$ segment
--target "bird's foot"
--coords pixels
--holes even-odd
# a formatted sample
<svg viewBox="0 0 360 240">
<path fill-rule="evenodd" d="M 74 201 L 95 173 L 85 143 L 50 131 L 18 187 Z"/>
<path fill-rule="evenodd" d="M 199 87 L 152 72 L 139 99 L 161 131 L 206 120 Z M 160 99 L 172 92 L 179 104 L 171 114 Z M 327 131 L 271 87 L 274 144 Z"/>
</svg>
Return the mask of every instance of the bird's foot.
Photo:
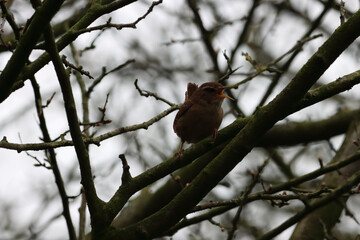
<svg viewBox="0 0 360 240">
<path fill-rule="evenodd" d="M 212 137 L 210 143 L 213 144 L 215 143 L 217 135 L 218 135 L 218 129 L 216 128 L 214 128 L 212 135 Z"/>
<path fill-rule="evenodd" d="M 182 154 L 183 150 L 179 150 L 181 151 L 175 153 L 174 156 L 174 157 L 182 159 L 180 158 L 182 158 Z"/>
<path fill-rule="evenodd" d="M 181 145 L 178 152 L 174 154 L 174 157 L 179 157 L 181 160 L 182 156 L 182 152 L 184 151 L 183 148 L 184 140 L 183 142 L 182 140 Z"/>
</svg>

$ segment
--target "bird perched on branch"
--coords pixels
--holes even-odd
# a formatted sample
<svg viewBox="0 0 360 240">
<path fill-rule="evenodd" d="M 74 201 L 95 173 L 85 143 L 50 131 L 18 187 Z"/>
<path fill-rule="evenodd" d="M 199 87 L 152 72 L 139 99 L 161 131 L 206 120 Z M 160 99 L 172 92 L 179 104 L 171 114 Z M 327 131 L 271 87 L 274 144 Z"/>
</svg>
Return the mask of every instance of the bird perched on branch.
<svg viewBox="0 0 360 240">
<path fill-rule="evenodd" d="M 174 131 L 181 139 L 181 144 L 179 154 L 181 154 L 184 142 L 195 143 L 209 136 L 216 137 L 218 129 L 223 119 L 223 110 L 221 106 L 225 97 L 234 100 L 227 95 L 223 94 L 223 90 L 227 88 L 216 82 L 208 82 L 203 84 L 199 87 L 193 83 L 188 83 L 187 90 L 185 94 L 185 100 L 183 104 L 180 108 L 174 120 L 173 127 Z"/>
</svg>

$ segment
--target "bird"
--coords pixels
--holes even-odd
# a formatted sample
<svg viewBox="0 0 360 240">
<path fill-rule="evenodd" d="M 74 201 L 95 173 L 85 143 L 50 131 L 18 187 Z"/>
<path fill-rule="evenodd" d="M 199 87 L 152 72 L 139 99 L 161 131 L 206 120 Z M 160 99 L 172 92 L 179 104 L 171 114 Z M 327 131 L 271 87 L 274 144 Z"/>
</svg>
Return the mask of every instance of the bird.
<svg viewBox="0 0 360 240">
<path fill-rule="evenodd" d="M 215 139 L 217 135 L 218 130 L 223 118 L 223 113 L 222 104 L 225 98 L 233 100 L 232 98 L 222 93 L 228 87 L 225 87 L 221 84 L 217 82 L 206 82 L 199 87 L 194 83 L 188 83 L 186 92 L 185 93 L 185 100 L 175 117 L 173 125 L 173 130 L 181 140 L 181 145 L 178 153 L 180 156 L 183 149 L 183 145 L 185 142 L 192 143 L 196 143 L 205 138 L 211 136 Z"/>
</svg>

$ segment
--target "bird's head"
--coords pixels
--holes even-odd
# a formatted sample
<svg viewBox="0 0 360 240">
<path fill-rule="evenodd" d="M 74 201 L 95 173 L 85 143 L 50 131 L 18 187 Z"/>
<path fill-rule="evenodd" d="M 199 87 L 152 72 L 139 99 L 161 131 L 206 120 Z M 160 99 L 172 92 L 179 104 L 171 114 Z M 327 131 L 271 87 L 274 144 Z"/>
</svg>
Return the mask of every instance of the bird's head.
<svg viewBox="0 0 360 240">
<path fill-rule="evenodd" d="M 218 103 L 221 104 L 225 98 L 227 98 L 233 100 L 232 98 L 224 94 L 223 92 L 226 87 L 225 87 L 219 83 L 215 82 L 209 82 L 202 84 L 197 90 L 198 94 L 194 94 L 194 101 L 201 100 L 201 101 L 205 101 L 209 103 L 214 104 Z"/>
</svg>

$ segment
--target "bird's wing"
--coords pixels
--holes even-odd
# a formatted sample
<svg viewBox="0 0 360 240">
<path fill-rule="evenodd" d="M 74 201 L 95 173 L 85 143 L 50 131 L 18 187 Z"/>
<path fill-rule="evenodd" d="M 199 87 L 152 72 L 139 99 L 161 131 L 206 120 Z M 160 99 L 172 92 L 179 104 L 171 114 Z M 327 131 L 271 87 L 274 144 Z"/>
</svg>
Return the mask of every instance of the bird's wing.
<svg viewBox="0 0 360 240">
<path fill-rule="evenodd" d="M 174 123 L 179 119 L 193 106 L 193 102 L 190 100 L 188 100 L 183 103 L 183 104 L 180 108 L 177 114 L 176 115 L 174 122 Z"/>
</svg>

